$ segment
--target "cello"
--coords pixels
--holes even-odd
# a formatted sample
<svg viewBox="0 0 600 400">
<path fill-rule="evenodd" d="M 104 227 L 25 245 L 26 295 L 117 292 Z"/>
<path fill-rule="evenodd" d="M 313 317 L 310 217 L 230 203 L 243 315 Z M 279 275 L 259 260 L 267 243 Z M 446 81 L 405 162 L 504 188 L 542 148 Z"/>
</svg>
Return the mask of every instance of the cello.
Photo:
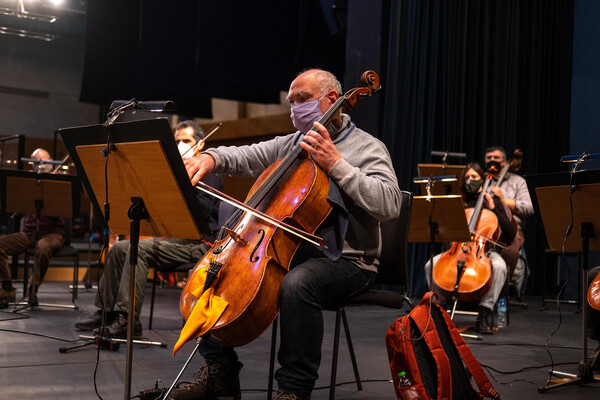
<svg viewBox="0 0 600 400">
<path fill-rule="evenodd" d="M 195 315 L 199 313 L 196 306 L 207 291 L 212 291 L 212 296 L 225 302 L 225 306 L 207 331 L 212 339 L 226 346 L 237 347 L 251 342 L 268 328 L 278 313 L 279 288 L 289 268 L 293 257 L 303 240 L 274 224 L 257 217 L 262 214 L 300 229 L 312 235 L 332 211 L 332 206 L 327 199 L 329 180 L 325 173 L 301 147 L 298 143 L 286 157 L 274 163 L 261 174 L 247 196 L 243 210 L 226 223 L 214 245 L 203 257 L 192 271 L 182 292 L 180 303 L 181 314 L 187 321 L 174 351 L 178 350 L 183 343 L 203 334 L 203 321 L 196 321 Z M 327 126 L 343 106 L 350 110 L 359 99 L 370 96 L 380 88 L 378 75 L 372 71 L 366 71 L 360 79 L 366 86 L 350 90 L 336 100 L 319 121 L 322 125 Z M 254 209 L 257 213 L 248 212 Z"/>
<path fill-rule="evenodd" d="M 479 301 L 490 289 L 493 282 L 490 259 L 486 254 L 490 243 L 496 243 L 500 233 L 497 216 L 490 210 L 483 208 L 484 200 L 484 194 L 491 191 L 493 176 L 499 171 L 493 166 L 487 175 L 475 207 L 465 209 L 465 214 L 468 221 L 471 238 L 471 242 L 454 242 L 449 250 L 442 254 L 434 266 L 432 272 L 432 278 L 442 295 L 446 297 L 456 297 L 460 300 L 469 301 Z M 508 167 L 504 167 L 503 173 L 505 173 Z"/>
<path fill-rule="evenodd" d="M 595 278 L 592 281 L 588 289 L 587 296 L 587 300 L 589 305 L 594 309 L 600 311 L 600 274 L 597 274 Z"/>
</svg>

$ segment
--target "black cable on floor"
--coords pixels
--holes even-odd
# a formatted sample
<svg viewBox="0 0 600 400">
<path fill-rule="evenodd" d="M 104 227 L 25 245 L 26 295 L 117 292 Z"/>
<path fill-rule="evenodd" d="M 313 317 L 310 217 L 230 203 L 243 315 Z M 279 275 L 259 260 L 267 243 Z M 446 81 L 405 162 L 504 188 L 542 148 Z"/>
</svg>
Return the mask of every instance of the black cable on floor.
<svg viewBox="0 0 600 400">
<path fill-rule="evenodd" d="M 78 341 L 80 339 L 65 339 L 54 336 L 36 333 L 32 332 L 16 330 L 3 328 L 0 328 L 0 331 L 23 334 L 41 337 L 47 338 L 60 341 L 71 343 Z"/>
<path fill-rule="evenodd" d="M 16 314 L 11 311 L 11 312 L 4 311 L 0 311 L 2 313 L 10 315 L 15 316 L 15 317 L 3 319 L 0 319 L 0 322 L 16 320 L 25 319 L 32 317 L 29 315 L 24 313 L 22 314 Z"/>
</svg>

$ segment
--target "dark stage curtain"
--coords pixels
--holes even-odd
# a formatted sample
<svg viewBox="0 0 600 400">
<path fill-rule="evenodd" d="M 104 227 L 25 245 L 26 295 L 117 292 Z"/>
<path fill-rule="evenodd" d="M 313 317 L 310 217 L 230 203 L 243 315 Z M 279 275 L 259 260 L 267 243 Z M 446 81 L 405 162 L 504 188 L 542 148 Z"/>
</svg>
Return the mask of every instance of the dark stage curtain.
<svg viewBox="0 0 600 400">
<path fill-rule="evenodd" d="M 558 160 L 568 152 L 571 75 L 573 1 L 557 0 L 487 0 L 398 0 L 390 3 L 390 30 L 382 138 L 391 152 L 401 187 L 419 194 L 417 187 L 411 183 L 417 172 L 417 163 L 441 161 L 430 156 L 432 150 L 466 152 L 469 160 L 482 163 L 485 147 L 501 144 L 511 154 L 516 147 L 524 151 L 523 174 L 529 174 L 567 170 Z M 538 218 L 533 216 L 528 222 L 526 232 L 526 247 L 533 278 L 541 266 L 541 255 L 545 244 Z M 412 293 L 418 295 L 425 291 L 423 267 L 426 257 L 425 245 L 415 245 L 412 252 Z"/>
</svg>

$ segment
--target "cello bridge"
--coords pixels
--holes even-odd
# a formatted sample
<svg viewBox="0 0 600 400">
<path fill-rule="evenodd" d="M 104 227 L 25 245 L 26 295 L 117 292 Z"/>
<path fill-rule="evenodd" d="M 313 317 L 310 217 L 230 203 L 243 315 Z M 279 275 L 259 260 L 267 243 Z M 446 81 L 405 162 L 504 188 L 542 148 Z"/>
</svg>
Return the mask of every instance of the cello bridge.
<svg viewBox="0 0 600 400">
<path fill-rule="evenodd" d="M 246 246 L 250 243 L 249 242 L 237 233 L 229 228 L 223 227 L 222 229 L 226 232 L 228 236 L 232 238 L 236 243 L 240 243 Z"/>
</svg>

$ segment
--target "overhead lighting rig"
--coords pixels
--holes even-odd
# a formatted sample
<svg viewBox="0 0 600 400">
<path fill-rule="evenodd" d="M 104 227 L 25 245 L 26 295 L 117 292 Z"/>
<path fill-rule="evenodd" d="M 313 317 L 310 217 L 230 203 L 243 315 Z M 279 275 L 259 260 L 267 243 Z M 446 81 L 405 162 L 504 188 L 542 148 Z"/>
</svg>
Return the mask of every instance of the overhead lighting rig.
<svg viewBox="0 0 600 400">
<path fill-rule="evenodd" d="M 27 11 L 25 8 L 24 0 L 18 0 L 15 8 L 0 7 L 0 15 L 17 18 L 23 21 L 32 21 L 44 23 L 53 24 L 58 20 L 57 16 L 53 15 Z M 49 42 L 55 39 L 57 35 L 32 30 L 20 27 L 0 26 L 0 34 L 8 35 L 45 41 Z M 57 1 L 49 1 L 54 5 L 58 5 Z"/>
</svg>

